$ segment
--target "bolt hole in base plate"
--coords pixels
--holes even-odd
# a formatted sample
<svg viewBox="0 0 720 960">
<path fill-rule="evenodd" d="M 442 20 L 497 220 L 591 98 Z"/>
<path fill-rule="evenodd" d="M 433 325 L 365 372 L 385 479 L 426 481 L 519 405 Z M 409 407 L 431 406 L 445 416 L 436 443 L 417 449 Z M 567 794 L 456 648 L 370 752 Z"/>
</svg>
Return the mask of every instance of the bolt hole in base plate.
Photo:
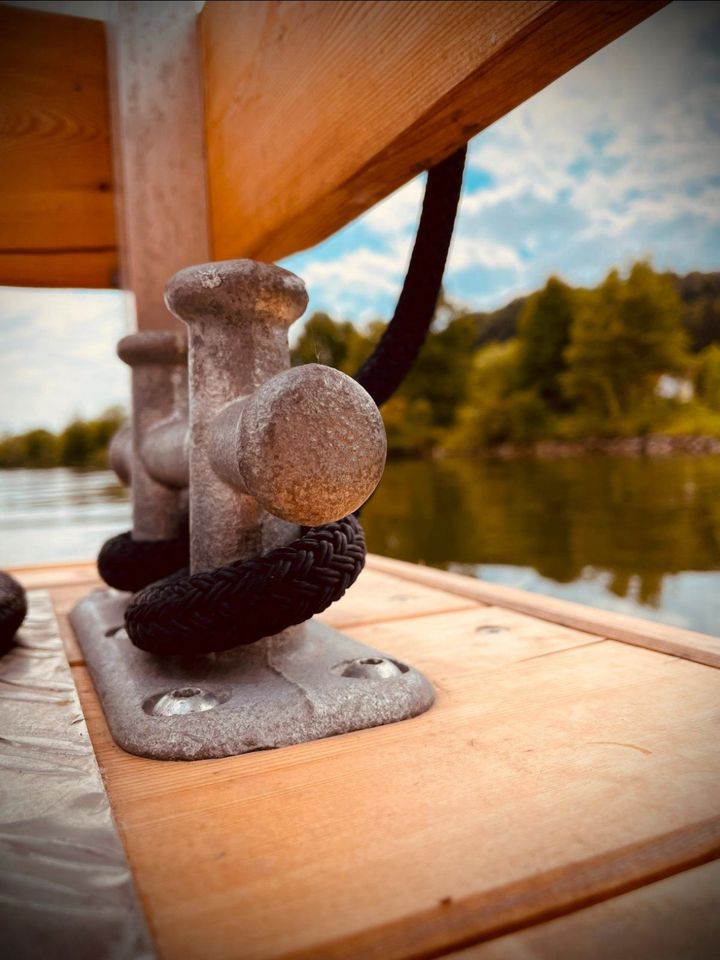
<svg viewBox="0 0 720 960">
<path fill-rule="evenodd" d="M 420 672 L 313 620 L 273 637 L 223 653 L 194 657 L 156 657 L 134 648 L 121 624 L 130 595 L 107 589 L 91 593 L 77 604 L 70 617 L 115 742 L 130 753 L 158 759 L 179 760 L 218 758 L 305 742 L 410 718 L 426 711 L 434 701 L 434 689 Z"/>
</svg>

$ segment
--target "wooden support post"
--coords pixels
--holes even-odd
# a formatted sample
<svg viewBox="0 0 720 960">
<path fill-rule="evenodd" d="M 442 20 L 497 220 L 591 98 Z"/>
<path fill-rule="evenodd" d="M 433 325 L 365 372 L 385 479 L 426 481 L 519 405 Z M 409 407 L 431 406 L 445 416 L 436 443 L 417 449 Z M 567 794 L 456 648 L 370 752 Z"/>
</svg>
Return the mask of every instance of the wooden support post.
<svg viewBox="0 0 720 960">
<path fill-rule="evenodd" d="M 195 3 L 163 0 L 125 0 L 111 4 L 108 27 L 117 218 L 120 248 L 120 276 L 122 287 L 135 293 L 138 329 L 181 329 L 181 325 L 164 307 L 163 290 L 166 279 L 183 267 L 211 260 L 206 189 L 206 170 L 204 154 L 202 87 L 197 41 Z"/>
</svg>

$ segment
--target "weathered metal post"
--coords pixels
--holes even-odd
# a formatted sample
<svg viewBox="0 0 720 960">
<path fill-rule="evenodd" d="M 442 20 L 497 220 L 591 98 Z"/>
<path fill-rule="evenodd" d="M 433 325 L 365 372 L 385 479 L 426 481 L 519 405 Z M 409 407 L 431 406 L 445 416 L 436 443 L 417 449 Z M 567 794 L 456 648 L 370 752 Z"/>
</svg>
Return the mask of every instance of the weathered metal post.
<svg viewBox="0 0 720 960">
<path fill-rule="evenodd" d="M 167 494 L 189 482 L 191 572 L 209 571 L 232 562 L 251 558 L 294 540 L 300 528 L 337 521 L 363 504 L 380 480 L 385 458 L 384 427 L 374 402 L 357 383 L 338 371 L 314 363 L 290 370 L 286 328 L 303 312 L 308 300 L 302 280 L 276 266 L 240 260 L 183 269 L 168 282 L 166 300 L 169 309 L 188 325 L 189 420 L 182 415 L 182 389 L 170 388 L 167 367 L 179 367 L 182 347 L 165 339 L 174 335 L 139 335 L 124 340 L 121 355 L 134 366 L 134 399 L 132 483 L 139 477 L 138 527 L 147 538 L 176 533 Z M 433 687 L 415 670 L 312 620 L 244 646 L 242 615 L 238 616 L 238 646 L 225 652 L 187 658 L 150 656 L 131 644 L 120 620 L 125 602 L 115 594 L 92 594 L 74 609 L 72 619 L 116 741 L 131 752 L 167 760 L 218 757 L 291 744 L 403 719 L 425 711 L 433 701 Z M 144 519 L 155 496 L 158 521 Z"/>
<path fill-rule="evenodd" d="M 181 533 L 187 518 L 187 497 L 183 488 L 187 486 L 187 466 L 183 471 L 182 462 L 187 460 L 187 448 L 183 438 L 187 431 L 188 388 L 187 383 L 187 344 L 183 335 L 165 331 L 148 331 L 126 336 L 118 343 L 118 355 L 132 369 L 132 431 L 121 430 L 111 446 L 111 463 L 120 477 L 132 479 L 133 539 L 150 541 L 175 538 Z M 146 459 L 148 446 L 162 454 L 172 447 L 170 458 L 180 463 L 175 472 L 163 468 L 165 459 L 160 455 L 152 473 Z M 169 433 L 175 434 L 169 445 L 159 440 Z M 155 441 L 148 445 L 148 438 L 152 432 Z"/>
<path fill-rule="evenodd" d="M 237 559 L 247 559 L 293 540 L 299 532 L 297 524 L 312 525 L 337 520 L 362 504 L 378 485 L 384 467 L 386 446 L 382 419 L 368 395 L 353 381 L 330 368 L 312 365 L 290 370 L 287 329 L 308 305 L 304 284 L 296 276 L 276 266 L 240 260 L 187 268 L 174 276 L 168 284 L 166 298 L 169 309 L 189 326 L 191 570 L 208 570 Z"/>
</svg>

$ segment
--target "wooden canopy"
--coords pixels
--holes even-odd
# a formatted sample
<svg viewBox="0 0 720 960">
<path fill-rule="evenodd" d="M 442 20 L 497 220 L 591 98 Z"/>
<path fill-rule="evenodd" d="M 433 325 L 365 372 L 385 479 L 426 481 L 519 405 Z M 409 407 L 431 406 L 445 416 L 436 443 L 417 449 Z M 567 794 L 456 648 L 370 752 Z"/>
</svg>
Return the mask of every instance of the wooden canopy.
<svg viewBox="0 0 720 960">
<path fill-rule="evenodd" d="M 468 2 L 464 0 L 320 0 L 316 2 L 212 2 L 196 17 L 194 4 L 125 0 L 110 23 L 0 5 L 0 285 L 107 287 L 120 284 L 135 291 L 140 326 L 173 326 L 159 296 L 166 276 L 190 262 L 244 256 L 271 261 L 319 242 L 663 5 L 655 0 Z"/>
</svg>

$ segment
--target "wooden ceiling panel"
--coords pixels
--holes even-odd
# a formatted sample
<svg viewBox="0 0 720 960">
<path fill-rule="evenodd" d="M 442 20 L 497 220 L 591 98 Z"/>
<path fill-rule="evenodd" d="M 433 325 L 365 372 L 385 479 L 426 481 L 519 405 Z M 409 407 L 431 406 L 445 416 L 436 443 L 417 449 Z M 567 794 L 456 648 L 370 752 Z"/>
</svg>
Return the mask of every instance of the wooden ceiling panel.
<svg viewBox="0 0 720 960">
<path fill-rule="evenodd" d="M 2 5 L 0 9 L 0 285 L 113 287 L 116 267 L 105 34 L 102 22 Z"/>
</svg>

